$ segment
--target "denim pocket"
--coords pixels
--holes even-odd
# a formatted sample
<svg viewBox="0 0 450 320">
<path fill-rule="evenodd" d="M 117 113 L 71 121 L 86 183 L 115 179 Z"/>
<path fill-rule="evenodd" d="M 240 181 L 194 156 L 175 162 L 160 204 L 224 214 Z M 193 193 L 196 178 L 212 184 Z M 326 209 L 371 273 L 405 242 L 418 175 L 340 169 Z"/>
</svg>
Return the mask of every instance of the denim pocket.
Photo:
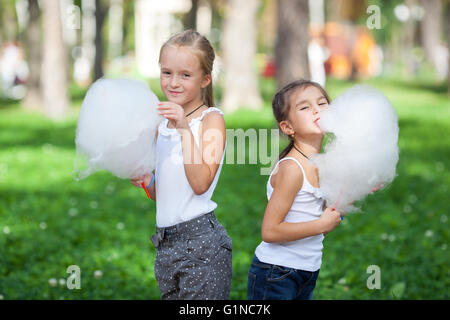
<svg viewBox="0 0 450 320">
<path fill-rule="evenodd" d="M 304 285 L 314 284 L 317 279 L 318 275 L 318 271 L 312 272 L 311 271 L 297 270 L 298 275 L 302 278 Z"/>
<path fill-rule="evenodd" d="M 273 265 L 270 273 L 268 276 L 267 281 L 272 282 L 276 282 L 284 280 L 286 278 L 292 274 L 295 271 L 291 268 L 275 265 Z"/>
<path fill-rule="evenodd" d="M 298 276 L 302 279 L 304 283 L 302 287 L 300 289 L 297 296 L 297 299 L 313 300 L 313 291 L 316 285 L 316 281 L 318 277 L 319 271 L 319 270 L 312 272 L 300 270 L 297 270 Z"/>
</svg>

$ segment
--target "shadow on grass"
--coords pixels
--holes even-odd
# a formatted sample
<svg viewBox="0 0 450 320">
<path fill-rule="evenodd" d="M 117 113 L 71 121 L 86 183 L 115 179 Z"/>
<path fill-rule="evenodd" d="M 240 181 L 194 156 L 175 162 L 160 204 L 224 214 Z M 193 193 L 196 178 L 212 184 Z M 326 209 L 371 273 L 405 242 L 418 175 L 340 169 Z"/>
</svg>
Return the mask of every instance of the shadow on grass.
<svg viewBox="0 0 450 320">
<path fill-rule="evenodd" d="M 6 110 L 17 108 L 17 107 L 20 102 L 19 100 L 16 100 L 0 96 L 0 112 Z"/>
</svg>

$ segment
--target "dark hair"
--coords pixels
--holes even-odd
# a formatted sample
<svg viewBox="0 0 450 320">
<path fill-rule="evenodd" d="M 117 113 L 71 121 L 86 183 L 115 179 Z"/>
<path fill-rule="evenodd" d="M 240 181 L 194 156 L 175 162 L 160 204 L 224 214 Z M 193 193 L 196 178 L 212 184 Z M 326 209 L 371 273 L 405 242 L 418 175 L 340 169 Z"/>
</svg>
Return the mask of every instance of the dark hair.
<svg viewBox="0 0 450 320">
<path fill-rule="evenodd" d="M 190 47 L 198 57 L 202 71 L 203 71 L 204 75 L 211 75 L 212 77 L 213 64 L 215 57 L 214 49 L 207 38 L 196 31 L 192 30 L 188 30 L 181 32 L 174 35 L 161 46 L 159 60 L 160 61 L 162 53 L 165 47 L 169 45 L 183 46 Z M 214 106 L 212 78 L 210 84 L 205 88 L 201 90 L 203 103 L 209 107 L 213 107 Z"/>
<path fill-rule="evenodd" d="M 290 106 L 289 100 L 290 96 L 295 90 L 299 89 L 303 90 L 310 86 L 317 87 L 315 88 L 319 89 L 326 99 L 329 104 L 330 99 L 327 93 L 318 83 L 307 80 L 301 79 L 296 81 L 295 81 L 288 84 L 278 91 L 275 95 L 272 102 L 272 107 L 274 116 L 277 121 L 278 125 L 282 121 L 286 120 L 288 117 Z M 288 145 L 280 154 L 278 160 L 279 160 L 286 156 L 291 150 L 293 148 L 294 142 L 291 137 L 289 137 L 290 141 Z"/>
</svg>

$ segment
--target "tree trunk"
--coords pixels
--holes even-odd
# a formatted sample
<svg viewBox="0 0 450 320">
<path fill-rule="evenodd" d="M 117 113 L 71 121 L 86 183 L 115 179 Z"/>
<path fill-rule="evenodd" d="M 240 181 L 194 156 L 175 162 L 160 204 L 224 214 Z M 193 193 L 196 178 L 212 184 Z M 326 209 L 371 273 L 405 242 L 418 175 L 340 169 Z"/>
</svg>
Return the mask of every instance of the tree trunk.
<svg viewBox="0 0 450 320">
<path fill-rule="evenodd" d="M 404 64 L 403 73 L 403 78 L 407 79 L 413 76 L 416 71 L 416 67 L 415 62 L 411 53 L 412 50 L 416 41 L 415 40 L 417 24 L 416 20 L 410 16 L 406 22 L 402 25 L 404 26 L 403 31 L 401 43 L 401 54 L 402 60 Z M 405 3 L 410 10 L 416 4 L 417 0 L 405 0 Z"/>
<path fill-rule="evenodd" d="M 199 5 L 199 0 L 191 0 L 191 8 L 187 14 L 185 15 L 183 20 L 185 29 L 191 29 L 196 30 L 197 22 L 197 12 Z"/>
<path fill-rule="evenodd" d="M 29 78 L 27 82 L 27 91 L 23 101 L 24 108 L 30 110 L 42 110 L 42 101 L 40 79 L 41 55 L 39 16 L 39 11 L 38 0 L 28 0 L 29 21 L 28 26 L 25 32 L 27 58 L 29 65 Z"/>
<path fill-rule="evenodd" d="M 103 44 L 102 29 L 105 17 L 108 9 L 103 6 L 100 0 L 95 1 L 96 6 L 95 13 L 96 26 L 95 41 L 95 50 L 94 73 L 94 82 L 100 78 L 104 76 L 103 67 L 103 50 L 104 52 Z"/>
<path fill-rule="evenodd" d="M 301 78 L 306 79 L 310 79 L 310 75 L 308 59 L 308 51 L 309 37 L 308 33 L 309 11 L 308 0 L 277 0 L 278 10 L 278 26 L 275 52 L 276 58 L 276 74 L 278 89 L 291 82 Z"/>
<path fill-rule="evenodd" d="M 224 20 L 222 48 L 223 56 L 224 82 L 224 90 L 222 104 L 222 108 L 228 111 L 232 111 L 242 106 L 254 109 L 258 109 L 262 107 L 262 100 L 259 92 L 258 83 L 258 78 L 255 70 L 254 63 L 257 42 L 256 27 L 256 14 L 259 4 L 259 0 L 248 0 L 244 1 L 236 0 L 228 0 L 228 9 Z"/>
<path fill-rule="evenodd" d="M 66 50 L 62 34 L 62 26 L 60 12 L 60 2 L 52 0 L 41 0 L 43 19 L 43 57 L 41 75 L 42 94 L 43 98 L 45 114 L 51 118 L 56 119 L 64 117 L 68 113 L 69 103 L 67 89 L 67 61 Z"/>
<path fill-rule="evenodd" d="M 447 28 L 446 33 L 447 31 L 447 40 L 448 58 L 447 72 L 448 90 L 448 96 L 450 96 L 450 4 L 447 4 L 447 10 L 446 14 Z"/>
<path fill-rule="evenodd" d="M 420 24 L 422 44 L 424 49 L 427 60 L 431 63 L 435 70 L 437 70 L 440 68 L 438 59 L 437 55 L 438 48 L 440 44 L 440 40 L 442 29 L 442 5 L 441 0 L 422 0 L 421 3 L 425 10 L 424 16 Z"/>
</svg>

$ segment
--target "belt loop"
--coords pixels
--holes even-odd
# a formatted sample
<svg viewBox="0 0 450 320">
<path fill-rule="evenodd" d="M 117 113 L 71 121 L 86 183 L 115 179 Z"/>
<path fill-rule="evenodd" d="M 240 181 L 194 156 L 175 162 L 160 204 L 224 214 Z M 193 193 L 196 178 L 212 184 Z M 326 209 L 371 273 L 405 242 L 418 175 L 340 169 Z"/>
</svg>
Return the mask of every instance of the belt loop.
<svg viewBox="0 0 450 320">
<path fill-rule="evenodd" d="M 211 212 L 206 215 L 208 215 L 208 219 L 210 223 L 212 228 L 214 229 L 215 228 L 215 224 L 213 212 Z"/>
<path fill-rule="evenodd" d="M 155 234 L 151 236 L 151 240 L 156 249 L 157 248 L 158 248 L 164 238 L 165 230 L 165 228 L 156 228 L 156 232 Z"/>
</svg>

